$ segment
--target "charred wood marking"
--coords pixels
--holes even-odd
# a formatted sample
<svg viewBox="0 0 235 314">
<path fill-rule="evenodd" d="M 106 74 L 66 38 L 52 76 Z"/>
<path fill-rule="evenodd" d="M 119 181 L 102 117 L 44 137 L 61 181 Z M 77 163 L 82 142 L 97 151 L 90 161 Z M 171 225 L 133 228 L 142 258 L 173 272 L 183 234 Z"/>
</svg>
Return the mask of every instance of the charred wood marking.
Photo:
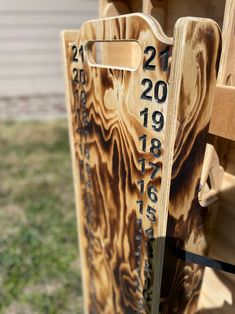
<svg viewBox="0 0 235 314">
<path fill-rule="evenodd" d="M 164 249 L 159 245 L 166 236 L 166 218 L 169 209 L 168 234 L 178 238 L 190 247 L 198 244 L 199 239 L 204 238 L 204 229 L 197 226 L 202 220 L 200 210 L 193 214 L 196 218 L 192 221 L 190 208 L 196 198 L 194 193 L 199 178 L 211 105 L 210 93 L 214 87 L 216 73 L 215 64 L 219 42 L 219 32 L 213 22 L 191 19 L 185 19 L 177 26 L 174 47 L 172 41 L 164 36 L 158 24 L 148 17 L 139 14 L 88 23 L 78 32 L 66 32 L 64 36 L 71 144 L 74 164 L 76 195 L 85 299 L 85 306 L 89 313 L 157 313 L 161 278 Z M 113 40 L 115 39 L 138 40 L 142 51 L 142 62 L 136 71 L 130 71 L 89 66 L 86 58 L 87 40 Z M 185 298 L 179 308 L 191 309 L 195 305 L 202 275 L 200 271 L 196 287 L 189 298 Z M 182 292 L 178 289 L 165 295 L 161 307 L 163 313 L 171 313 L 165 300 L 172 300 Z M 175 288 L 183 279 L 183 274 L 180 270 L 172 283 Z M 194 228 L 190 232 L 192 224 L 200 235 L 194 237 Z M 180 58 L 176 58 L 177 49 L 181 50 Z M 182 226 L 183 233 L 175 232 Z M 182 261 L 174 270 L 181 269 Z M 177 32 L 184 32 L 184 38 L 180 36 Z M 172 55 L 172 48 L 176 59 L 175 64 Z M 167 273 L 168 265 L 165 260 L 164 265 Z M 169 73 L 172 65 L 175 73 Z M 194 152 L 193 145 L 199 149 Z M 187 239 L 194 239 L 193 244 Z"/>
</svg>

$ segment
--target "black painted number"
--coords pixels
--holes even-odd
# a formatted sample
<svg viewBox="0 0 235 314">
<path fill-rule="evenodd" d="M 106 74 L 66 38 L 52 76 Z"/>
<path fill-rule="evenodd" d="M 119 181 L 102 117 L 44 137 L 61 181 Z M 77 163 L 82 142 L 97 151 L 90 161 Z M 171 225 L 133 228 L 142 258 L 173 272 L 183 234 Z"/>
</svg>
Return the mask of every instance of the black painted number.
<svg viewBox="0 0 235 314">
<path fill-rule="evenodd" d="M 151 185 L 149 187 L 148 185 L 147 192 L 148 197 L 153 203 L 157 203 L 158 199 L 157 192 L 157 188 L 155 186 Z M 139 188 L 140 194 L 144 194 L 145 188 L 145 183 L 143 179 L 142 179 L 138 181 L 137 182 L 138 186 L 139 184 Z"/>
<path fill-rule="evenodd" d="M 146 215 L 149 220 L 153 223 L 157 222 L 156 221 L 156 210 L 152 207 L 148 205 Z"/>
<path fill-rule="evenodd" d="M 80 82 L 81 84 L 85 84 L 86 83 L 85 72 L 85 71 L 81 69 L 80 71 L 80 75 L 79 79 L 80 77 Z"/>
<path fill-rule="evenodd" d="M 86 83 L 86 79 L 84 70 L 80 69 L 82 70 L 79 70 L 75 68 L 73 68 L 73 82 L 76 83 L 80 83 L 84 85 Z"/>
<path fill-rule="evenodd" d="M 155 65 L 151 63 L 155 57 L 156 55 L 156 51 L 155 47 L 151 46 L 147 46 L 144 51 L 144 54 L 149 55 L 150 52 L 150 55 L 148 59 L 144 62 L 143 69 L 148 70 L 155 70 Z"/>
<path fill-rule="evenodd" d="M 152 127 L 156 132 L 160 132 L 163 128 L 164 124 L 164 118 L 163 114 L 159 111 L 155 111 L 154 113 L 153 111 L 152 118 L 152 123 L 153 121 Z"/>
<path fill-rule="evenodd" d="M 81 56 L 82 64 L 84 61 L 84 56 L 83 47 L 82 45 L 79 49 L 79 55 Z"/>
<path fill-rule="evenodd" d="M 153 239 L 153 236 L 154 232 L 152 227 L 149 228 L 144 230 L 145 234 L 150 238 L 148 239 Z"/>
<path fill-rule="evenodd" d="M 157 158 L 161 156 L 161 143 L 158 139 L 154 138 L 151 140 L 151 144 L 150 151 L 153 156 Z"/>
<path fill-rule="evenodd" d="M 165 102 L 165 101 L 167 97 L 167 85 L 164 81 L 160 80 L 158 81 L 157 81 L 154 87 L 154 98 L 156 102 L 161 103 Z M 153 97 L 150 95 L 153 85 L 152 81 L 150 79 L 146 78 L 145 78 L 141 81 L 141 85 L 146 86 L 147 86 L 140 96 L 141 99 L 151 101 Z"/>
<path fill-rule="evenodd" d="M 159 103 L 165 102 L 167 95 L 167 84 L 163 81 L 160 80 L 156 82 L 154 92 L 154 96 L 155 100 Z"/>
<path fill-rule="evenodd" d="M 159 111 L 154 111 L 152 115 L 152 127 L 156 132 L 160 132 L 163 128 L 164 124 L 164 118 L 163 114 Z M 143 126 L 147 128 L 148 126 L 148 108 L 144 108 L 141 112 L 140 110 L 140 116 L 143 116 Z"/>
<path fill-rule="evenodd" d="M 141 179 L 137 181 L 137 183 L 139 186 L 140 193 L 143 194 L 144 192 L 144 181 L 145 180 Z"/>
<path fill-rule="evenodd" d="M 76 46 L 74 44 L 72 47 L 72 54 L 73 52 L 72 61 L 74 62 L 78 62 L 78 50 Z"/>
<path fill-rule="evenodd" d="M 161 155 L 161 141 L 156 138 L 152 138 L 151 141 L 150 152 L 154 157 L 159 158 Z M 142 143 L 142 151 L 145 152 L 146 152 L 147 146 L 147 135 L 143 134 L 145 135 L 140 136 L 139 139 Z"/>
<path fill-rule="evenodd" d="M 153 203 L 157 203 L 158 199 L 157 192 L 157 190 L 155 186 L 149 186 L 147 190 L 147 193 L 149 198 Z"/>
<path fill-rule="evenodd" d="M 145 86 L 146 84 L 147 86 L 147 87 L 143 92 L 141 95 L 141 99 L 152 101 L 152 96 L 149 95 L 149 92 L 151 92 L 153 85 L 151 80 L 146 78 L 145 78 L 141 81 L 141 85 Z"/>
<path fill-rule="evenodd" d="M 166 46 L 164 50 L 162 50 L 159 54 L 160 61 L 161 63 L 161 67 L 163 71 L 167 71 L 168 69 L 169 53 L 169 51 L 170 47 L 168 46 Z"/>
<path fill-rule="evenodd" d="M 146 152 L 146 148 L 147 144 L 146 141 L 147 143 L 147 135 L 143 134 L 145 135 L 140 136 L 139 139 L 142 143 L 142 151 L 145 152 Z"/>
<path fill-rule="evenodd" d="M 143 212 L 143 201 L 141 200 L 137 200 L 136 202 L 139 206 L 139 212 L 142 216 Z"/>
<path fill-rule="evenodd" d="M 156 176 L 156 175 L 160 169 L 159 165 L 157 163 L 149 162 L 149 164 L 152 168 L 153 169 L 150 177 L 152 181 L 153 180 L 154 180 Z"/>
<path fill-rule="evenodd" d="M 74 68 L 73 71 L 73 82 L 75 83 L 79 83 L 78 77 L 79 73 L 78 74 L 78 69 Z"/>
<path fill-rule="evenodd" d="M 152 181 L 153 180 L 155 179 L 157 174 L 160 170 L 160 165 L 159 167 L 158 163 L 148 162 L 150 166 L 152 169 L 150 177 Z M 143 158 L 142 158 L 138 160 L 138 162 L 141 166 L 141 169 L 140 170 L 142 174 L 144 174 L 146 169 L 145 168 L 145 164 L 146 160 Z"/>
<path fill-rule="evenodd" d="M 80 96 L 80 101 L 82 106 L 85 107 L 86 103 L 86 95 L 85 91 L 81 91 Z"/>
</svg>

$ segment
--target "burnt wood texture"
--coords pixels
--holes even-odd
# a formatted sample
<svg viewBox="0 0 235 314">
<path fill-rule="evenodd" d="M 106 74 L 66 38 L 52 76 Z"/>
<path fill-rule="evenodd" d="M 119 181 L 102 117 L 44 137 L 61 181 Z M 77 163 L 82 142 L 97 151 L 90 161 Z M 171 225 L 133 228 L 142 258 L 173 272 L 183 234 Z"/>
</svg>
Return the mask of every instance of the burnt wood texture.
<svg viewBox="0 0 235 314">
<path fill-rule="evenodd" d="M 149 16 L 142 14 L 133 14 L 114 18 L 89 21 L 78 31 L 64 31 L 63 36 L 66 76 L 67 104 L 74 175 L 81 260 L 84 292 L 84 304 L 86 313 L 159 313 L 159 304 L 161 313 L 194 313 L 200 288 L 203 272 L 200 267 L 187 264 L 175 258 L 171 250 L 172 245 L 200 254 L 206 252 L 210 231 L 210 213 L 208 209 L 200 207 L 197 197 L 215 85 L 221 44 L 220 34 L 217 24 L 208 19 L 184 18 L 178 20 L 175 26 L 174 39 L 165 36 L 158 22 Z M 112 61 L 107 55 L 112 49 L 107 44 L 119 40 L 124 48 L 112 53 L 123 57 L 124 68 L 120 59 L 116 68 L 110 65 Z M 95 51 L 95 41 L 108 41 L 99 51 Z M 130 60 L 141 56 L 138 65 L 134 68 Z M 133 48 L 125 49 L 125 41 L 134 42 Z"/>
</svg>

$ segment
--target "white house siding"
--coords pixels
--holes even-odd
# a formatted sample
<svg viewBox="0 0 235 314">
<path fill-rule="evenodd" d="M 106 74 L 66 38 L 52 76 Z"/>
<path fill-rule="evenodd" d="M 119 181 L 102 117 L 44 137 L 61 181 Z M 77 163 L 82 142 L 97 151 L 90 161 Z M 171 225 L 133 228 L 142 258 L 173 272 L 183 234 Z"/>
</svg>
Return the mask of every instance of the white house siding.
<svg viewBox="0 0 235 314">
<path fill-rule="evenodd" d="M 64 29 L 78 29 L 84 21 L 98 17 L 98 0 L 42 0 L 38 1 L 30 0 L 0 0 L 0 98 L 53 94 L 63 94 L 64 88 L 60 33 Z"/>
</svg>

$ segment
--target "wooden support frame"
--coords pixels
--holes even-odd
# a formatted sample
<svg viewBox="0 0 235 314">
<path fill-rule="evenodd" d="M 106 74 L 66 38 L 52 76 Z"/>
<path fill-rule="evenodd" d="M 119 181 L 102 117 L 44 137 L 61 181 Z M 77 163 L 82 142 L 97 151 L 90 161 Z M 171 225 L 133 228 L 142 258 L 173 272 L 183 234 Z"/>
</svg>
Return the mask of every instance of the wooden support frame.
<svg viewBox="0 0 235 314">
<path fill-rule="evenodd" d="M 215 95 L 215 99 L 212 113 L 211 117 L 209 133 L 228 139 L 235 141 L 235 87 L 222 85 L 217 85 Z"/>
<path fill-rule="evenodd" d="M 220 47 L 220 34 L 217 26 L 213 21 L 204 19 L 184 18 L 178 21 L 175 28 L 174 45 L 172 39 L 165 36 L 159 24 L 148 16 L 137 14 L 87 23 L 79 32 L 65 32 L 64 37 L 64 45 L 66 61 L 68 109 L 70 120 L 72 152 L 74 156 L 75 185 L 77 193 L 77 201 L 83 265 L 86 309 L 90 312 L 125 312 L 158 313 L 165 242 L 166 238 L 176 239 L 180 248 L 203 253 L 207 248 L 208 235 L 202 230 L 198 233 L 199 226 L 209 224 L 210 216 L 203 222 L 191 215 L 192 208 L 205 211 L 194 200 L 197 195 L 213 98 Z M 100 66 L 93 63 L 89 56 L 94 41 L 133 40 L 138 41 L 142 52 L 142 57 L 139 67 L 133 71 Z M 195 309 L 200 283 L 192 288 L 192 293 L 189 299 L 183 292 L 185 288 L 183 277 L 186 270 L 193 274 L 196 270 L 198 278 L 203 276 L 203 271 L 198 267 L 192 267 L 176 262 L 174 269 L 182 270 L 175 275 L 172 287 L 179 280 L 183 282 L 182 289 L 175 294 L 171 293 L 161 303 L 161 311 L 171 313 L 171 306 L 180 297 L 178 308 L 179 313 Z M 172 269 L 165 259 L 168 271 L 163 273 L 169 276 L 173 274 Z M 146 122 L 148 111 L 151 110 L 152 126 Z M 158 167 L 158 171 L 151 172 L 151 165 Z M 192 222 L 195 227 L 184 233 Z M 144 160 L 144 167 L 141 171 L 140 160 Z M 197 232 L 197 241 L 190 241 Z M 194 143 L 199 145 L 198 150 L 194 150 Z M 184 204 L 179 200 L 184 194 Z M 185 170 L 188 177 L 186 181 L 184 175 Z M 99 289 L 101 282 L 103 294 Z M 192 80 L 190 74 L 195 73 Z M 184 142 L 183 138 L 191 139 Z M 136 82 L 142 83 L 137 87 Z M 153 81 L 155 87 L 152 91 Z"/>
<path fill-rule="evenodd" d="M 222 52 L 217 83 L 218 84 L 215 95 L 214 107 L 213 107 L 209 132 L 211 134 L 209 142 L 213 144 L 219 157 L 219 162 L 224 168 L 225 174 L 222 180 L 221 190 L 216 194 L 219 196 L 218 211 L 218 217 L 214 232 L 218 236 L 214 236 L 212 243 L 212 247 L 209 253 L 211 257 L 223 259 L 234 264 L 235 258 L 230 252 L 234 251 L 234 247 L 231 247 L 232 239 L 232 228 L 220 228 L 220 221 L 228 221 L 228 217 L 233 220 L 234 214 L 232 210 L 234 206 L 235 202 L 231 196 L 234 194 L 232 186 L 235 186 L 234 155 L 234 109 L 235 103 L 234 92 L 235 88 L 234 79 L 235 65 L 234 67 L 235 43 L 234 28 L 235 0 L 217 1 L 187 1 L 181 0 L 177 1 L 165 0 L 166 5 L 165 10 L 163 27 L 168 34 L 172 32 L 172 26 L 177 15 L 204 16 L 214 18 L 223 30 L 223 41 Z M 199 304 L 199 309 L 216 307 L 220 307 L 219 313 L 232 313 L 235 311 L 232 299 L 231 294 L 235 295 L 235 281 L 233 276 L 218 277 L 212 271 L 206 270 L 205 278 Z M 157 2 L 149 0 L 143 0 L 143 8 L 144 12 L 154 16 L 158 19 L 162 19 L 157 14 Z M 220 238 L 227 240 L 222 248 Z M 229 302 L 223 308 L 223 302 Z M 155 12 L 151 10 L 155 4 Z M 227 192 L 229 185 L 230 194 Z M 227 247 L 226 251 L 223 247 Z M 175 7 L 172 6 L 175 2 Z"/>
<path fill-rule="evenodd" d="M 191 0 L 187 1 L 183 0 L 176 1 L 170 0 L 155 0 L 129 1 L 118 1 L 100 0 L 100 17 L 104 17 L 130 13 L 135 12 L 143 12 L 151 15 L 158 20 L 166 34 L 171 35 L 173 31 L 174 24 L 178 18 L 185 15 L 202 16 L 213 18 L 219 23 L 223 31 L 223 47 L 219 71 L 217 83 L 218 85 L 218 90 L 215 95 L 215 104 L 212 115 L 212 120 L 209 132 L 212 134 L 234 140 L 234 134 L 233 130 L 234 124 L 234 111 L 235 103 L 232 99 L 235 89 L 235 37 L 234 33 L 235 23 L 235 1 L 231 0 L 223 1 L 219 0 L 197 2 Z M 221 119 L 224 116 L 222 103 L 221 100 L 227 104 L 225 112 L 226 118 Z M 231 88 L 227 90 L 226 85 L 231 86 Z M 223 126 L 221 127 L 221 122 L 223 122 Z"/>
<path fill-rule="evenodd" d="M 235 0 L 231 0 L 223 1 L 214 0 L 214 10 L 212 1 L 204 0 L 202 4 L 183 0 L 178 1 L 176 11 L 175 8 L 176 2 L 171 0 L 116 1 L 100 0 L 100 16 L 104 17 L 143 11 L 157 18 L 168 35 L 173 33 L 173 25 L 178 15 L 206 15 L 215 19 L 223 29 L 223 46 L 213 108 L 210 123 L 210 143 L 215 146 L 210 146 L 206 153 L 203 170 L 201 158 L 197 174 L 193 174 L 194 180 L 201 179 L 205 188 L 208 176 L 214 177 L 215 189 L 206 194 L 206 190 L 199 194 L 199 205 L 197 201 L 197 192 L 189 197 L 188 202 L 191 198 L 193 209 L 199 212 L 201 207 L 210 205 L 205 214 L 203 224 L 208 226 L 209 232 L 203 232 L 200 245 L 193 245 L 184 238 L 185 235 L 181 234 L 184 248 L 199 253 L 205 253 L 208 248 L 209 239 L 211 235 L 211 225 L 212 217 L 218 208 L 220 218 L 225 217 L 221 210 L 227 209 L 223 212 L 228 213 L 235 201 L 227 192 L 227 188 L 235 186 L 235 160 L 233 155 L 235 138 L 234 131 L 234 76 L 235 68 L 233 55 L 235 50 L 234 35 Z M 181 278 L 180 272 L 190 269 L 199 274 L 200 279 L 197 286 L 190 297 L 186 297 L 188 292 L 183 287 L 180 291 L 182 302 L 178 302 L 177 294 L 174 294 L 172 289 L 168 290 L 162 284 L 161 291 L 161 299 L 160 310 L 165 313 L 172 313 L 176 308 L 176 303 L 178 313 L 194 313 L 196 309 L 196 300 L 200 289 L 203 269 L 199 267 L 192 268 L 189 264 L 181 263 L 176 260 L 169 262 L 171 257 L 167 255 L 169 246 L 167 242 L 163 273 L 163 282 L 171 280 L 171 275 L 176 269 L 175 276 Z M 182 230 L 187 229 L 187 221 L 183 225 L 173 223 L 177 215 L 177 206 L 170 192 L 169 209 L 170 218 L 168 221 L 167 236 L 175 238 L 179 236 L 179 225 Z M 155 283 L 159 281 L 161 276 L 158 272 L 162 272 L 161 265 L 163 257 L 163 250 L 165 239 L 163 231 L 157 235 L 164 238 L 154 246 L 154 254 L 160 257 L 156 266 Z M 84 196 L 79 195 L 78 191 L 84 183 L 79 182 L 78 168 L 80 168 L 80 181 L 83 171 L 77 164 L 79 155 L 77 149 L 71 148 L 74 155 L 75 183 L 77 187 L 77 198 L 82 200 Z M 212 248 L 209 254 L 214 257 L 218 256 L 218 251 L 215 244 L 219 240 L 214 237 L 212 243 Z M 65 45 L 70 41 L 77 42 L 78 38 L 73 33 L 65 34 Z M 209 288 L 213 290 L 213 285 L 218 290 L 223 291 L 223 282 L 214 281 Z M 95 302 L 94 291 L 95 287 L 91 285 L 89 289 L 94 296 L 86 304 L 86 309 L 90 308 L 90 303 Z M 204 300 L 204 288 L 202 288 L 199 309 L 210 302 Z M 75 100 L 71 99 L 71 89 L 68 98 L 69 109 L 77 106 Z M 155 286 L 153 299 L 158 302 L 160 290 L 159 286 Z M 206 271 L 203 287 L 207 279 L 215 278 Z M 70 127 L 75 126 L 78 121 L 70 119 Z M 67 63 L 68 78 L 68 89 L 70 78 L 69 67 Z M 76 138 L 71 127 L 71 139 Z M 152 313 L 159 307 L 156 302 Z M 186 206 L 186 212 L 190 212 L 190 207 Z M 164 231 L 164 225 L 158 229 Z M 87 286 L 87 277 L 83 283 Z M 85 298 L 89 300 L 89 295 L 85 294 Z M 162 215 L 161 221 L 167 220 Z M 70 51 L 66 50 L 67 58 Z M 224 172 L 219 164 L 224 166 Z M 169 37 L 168 44 L 172 44 Z M 194 191 L 191 185 L 190 192 Z M 165 182 L 169 182 L 169 176 Z M 171 284 L 174 288 L 174 280 Z M 216 295 L 216 291 L 210 293 Z M 194 300 L 191 304 L 191 296 Z M 234 262 L 228 259 L 227 262 Z M 219 200 L 216 205 L 215 200 Z M 203 216 L 202 211 L 199 216 Z M 80 233 L 82 228 L 80 224 Z"/>
</svg>

